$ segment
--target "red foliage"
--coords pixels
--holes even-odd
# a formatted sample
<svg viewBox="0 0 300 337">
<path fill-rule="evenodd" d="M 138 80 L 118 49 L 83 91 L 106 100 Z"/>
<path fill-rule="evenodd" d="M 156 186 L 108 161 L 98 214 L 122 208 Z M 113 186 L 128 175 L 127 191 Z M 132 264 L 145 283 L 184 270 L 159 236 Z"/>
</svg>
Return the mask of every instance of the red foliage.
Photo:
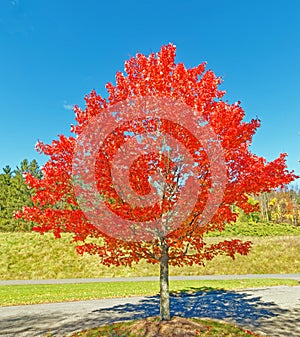
<svg viewBox="0 0 300 337">
<path fill-rule="evenodd" d="M 109 94 L 107 99 L 103 98 L 94 91 L 85 97 L 86 105 L 85 111 L 75 105 L 74 111 L 77 123 L 71 129 L 75 137 L 61 136 L 50 145 L 46 145 L 41 142 L 37 143 L 37 150 L 49 156 L 49 160 L 43 168 L 44 177 L 40 179 L 27 175 L 27 183 L 37 191 L 33 197 L 34 207 L 26 207 L 18 216 L 30 221 L 34 221 L 37 225 L 34 229 L 42 233 L 52 231 L 57 238 L 63 232 L 73 233 L 74 240 L 83 242 L 76 248 L 78 253 L 97 254 L 104 265 L 130 265 L 144 258 L 150 263 L 158 263 L 161 251 L 158 239 L 150 242 L 127 242 L 109 236 L 87 220 L 85 214 L 79 209 L 72 182 L 72 163 L 76 139 L 93 118 L 115 104 L 130 98 L 150 96 L 170 98 L 184 103 L 203 116 L 220 140 L 224 151 L 228 179 L 220 207 L 210 222 L 202 226 L 197 225 L 199 213 L 203 208 L 203 201 L 199 200 L 196 208 L 191 216 L 166 237 L 171 265 L 197 264 L 203 265 L 206 260 L 210 260 L 220 253 L 234 258 L 235 253 L 247 254 L 251 245 L 248 241 L 244 243 L 239 240 L 226 241 L 216 244 L 209 245 L 204 242 L 203 235 L 209 231 L 223 230 L 226 223 L 236 221 L 236 216 L 231 207 L 233 203 L 247 212 L 255 211 L 257 207 L 249 204 L 247 195 L 267 191 L 290 183 L 297 176 L 287 170 L 285 160 L 286 154 L 282 154 L 274 161 L 267 163 L 265 159 L 248 151 L 252 138 L 260 124 L 256 118 L 248 123 L 243 121 L 244 112 L 239 103 L 230 104 L 221 100 L 225 93 L 217 88 L 222 81 L 211 70 L 205 71 L 205 63 L 187 70 L 183 63 L 175 64 L 175 46 L 170 44 L 162 47 L 158 53 L 147 56 L 138 54 L 125 63 L 125 73 L 117 72 L 116 77 L 116 86 L 110 83 L 106 85 Z M 146 174 L 153 174 L 153 168 L 148 166 L 143 175 L 139 175 L 141 168 L 149 158 L 143 157 L 131 170 L 131 182 L 141 195 L 149 192 L 149 183 Z M 98 160 L 96 167 L 98 178 L 109 174 L 103 160 Z M 89 238 L 102 238 L 103 244 L 99 245 Z M 124 141 L 124 134 L 119 133 L 117 140 L 120 144 Z M 181 137 L 178 129 L 172 128 L 173 136 Z M 201 164 L 206 165 L 207 157 L 201 156 Z M 143 209 L 138 209 L 138 217 L 143 216 Z M 151 209 L 151 212 L 160 213 L 159 209 Z M 210 178 L 203 176 L 204 183 Z M 169 128 L 168 122 L 164 127 Z M 100 178 L 97 184 L 101 184 Z"/>
</svg>

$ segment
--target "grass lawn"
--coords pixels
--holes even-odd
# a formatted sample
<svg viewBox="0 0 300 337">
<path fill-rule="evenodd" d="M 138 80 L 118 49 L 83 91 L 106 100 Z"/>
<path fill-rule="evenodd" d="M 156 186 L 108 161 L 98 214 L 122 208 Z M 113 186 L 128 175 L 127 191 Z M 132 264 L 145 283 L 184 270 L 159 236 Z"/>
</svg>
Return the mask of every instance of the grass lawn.
<svg viewBox="0 0 300 337">
<path fill-rule="evenodd" d="M 5 306 L 14 305 L 58 302 L 108 298 L 150 295 L 157 295 L 159 292 L 159 282 L 150 281 L 144 282 L 128 282 L 96 283 L 89 283 L 38 285 L 24 285 L 0 286 L 0 305 Z M 285 285 L 295 286 L 300 284 L 295 280 L 267 279 L 244 279 L 239 280 L 222 280 L 198 281 L 194 280 L 178 281 L 170 281 L 170 288 L 171 292 L 184 292 L 207 291 L 219 289 L 228 290 L 268 286 Z"/>
</svg>

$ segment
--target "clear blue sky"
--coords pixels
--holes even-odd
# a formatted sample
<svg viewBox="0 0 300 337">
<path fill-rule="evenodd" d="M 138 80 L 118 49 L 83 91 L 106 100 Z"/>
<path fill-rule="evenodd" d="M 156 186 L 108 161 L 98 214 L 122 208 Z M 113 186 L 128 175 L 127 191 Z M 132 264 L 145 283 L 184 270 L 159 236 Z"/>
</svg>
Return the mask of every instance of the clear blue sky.
<svg viewBox="0 0 300 337">
<path fill-rule="evenodd" d="M 115 71 L 123 70 L 124 61 L 138 52 L 147 54 L 158 51 L 161 45 L 171 42 L 177 45 L 177 61 L 184 62 L 189 68 L 207 60 L 208 66 L 225 79 L 222 88 L 227 91 L 226 97 L 230 102 L 241 101 L 248 120 L 257 116 L 263 123 L 254 138 L 252 151 L 270 160 L 274 159 L 282 152 L 288 152 L 288 167 L 300 174 L 300 134 L 300 1 L 295 0 L 275 1 L 268 0 L 230 1 L 176 0 L 126 1 L 67 0 L 0 0 L 0 109 L 1 113 L 0 140 L 0 168 L 8 164 L 14 167 L 24 158 L 37 159 L 41 165 L 46 160 L 35 152 L 34 147 L 38 139 L 48 142 L 56 138 L 58 134 L 69 134 L 69 125 L 75 120 L 70 106 L 77 104 L 84 106 L 83 96 L 93 89 L 106 96 L 105 83 L 114 80 Z"/>
</svg>

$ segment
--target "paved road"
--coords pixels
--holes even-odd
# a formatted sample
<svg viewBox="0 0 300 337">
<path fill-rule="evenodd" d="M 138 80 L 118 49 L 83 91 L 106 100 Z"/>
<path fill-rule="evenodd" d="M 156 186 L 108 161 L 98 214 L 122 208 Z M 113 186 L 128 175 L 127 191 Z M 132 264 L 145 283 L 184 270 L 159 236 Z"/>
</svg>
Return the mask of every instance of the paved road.
<svg viewBox="0 0 300 337">
<path fill-rule="evenodd" d="M 272 337 L 300 337 L 299 319 L 300 315 L 300 286 L 293 287 L 279 286 L 273 287 L 235 291 L 215 291 L 207 293 L 197 292 L 199 293 L 171 296 L 171 307 L 172 315 L 177 315 L 183 317 L 205 317 L 226 320 Z M 159 315 L 159 299 L 156 295 L 151 297 L 136 297 L 124 299 L 116 299 L 62 303 L 5 307 L 0 307 L 0 337 L 43 337 L 50 331 L 54 337 L 68 336 L 72 332 L 117 321 Z"/>
</svg>

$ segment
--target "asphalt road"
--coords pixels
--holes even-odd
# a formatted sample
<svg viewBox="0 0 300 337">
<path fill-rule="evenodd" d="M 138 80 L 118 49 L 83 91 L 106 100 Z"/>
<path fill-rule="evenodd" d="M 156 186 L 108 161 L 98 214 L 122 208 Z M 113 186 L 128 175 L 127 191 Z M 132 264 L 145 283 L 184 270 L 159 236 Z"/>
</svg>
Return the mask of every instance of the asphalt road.
<svg viewBox="0 0 300 337">
<path fill-rule="evenodd" d="M 200 292 L 191 294 L 172 296 L 171 301 L 171 307 L 172 315 L 177 315 L 183 317 L 206 317 L 224 320 L 235 323 L 240 326 L 251 329 L 267 336 L 278 337 L 300 337 L 300 286 L 293 287 L 283 286 L 235 291 L 215 291 L 207 293 Z M 13 337 L 43 337 L 51 331 L 53 337 L 67 336 L 76 331 L 118 321 L 159 315 L 159 299 L 156 295 L 151 297 L 134 297 L 130 298 L 72 302 L 66 303 L 58 303 L 18 306 L 0 307 L 0 336 Z M 293 277 L 300 280 L 300 274 Z"/>
</svg>

